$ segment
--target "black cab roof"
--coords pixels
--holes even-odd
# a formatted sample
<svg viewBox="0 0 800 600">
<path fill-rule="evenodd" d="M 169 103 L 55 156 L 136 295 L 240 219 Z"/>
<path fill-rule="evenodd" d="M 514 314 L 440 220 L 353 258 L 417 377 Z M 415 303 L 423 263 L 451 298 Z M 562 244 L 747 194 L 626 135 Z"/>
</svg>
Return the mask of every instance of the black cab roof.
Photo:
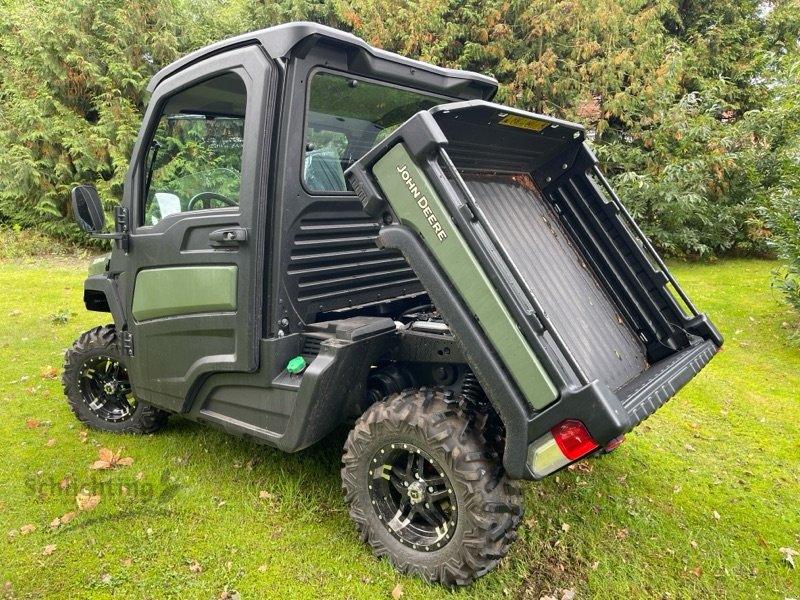
<svg viewBox="0 0 800 600">
<path fill-rule="evenodd" d="M 445 68 L 404 57 L 398 54 L 373 47 L 355 35 L 316 23 L 306 22 L 296 22 L 276 26 L 248 33 L 221 41 L 195 51 L 163 68 L 152 77 L 147 89 L 151 92 L 163 81 L 185 68 L 225 51 L 249 45 L 260 45 L 272 59 L 288 58 L 294 53 L 305 53 L 312 47 L 324 41 L 356 50 L 362 67 L 366 64 L 376 75 L 385 74 L 388 80 L 404 71 L 400 78 L 406 80 L 417 73 L 425 76 L 416 78 L 421 88 L 453 97 L 489 100 L 494 96 L 498 85 L 494 78 L 474 72 Z"/>
</svg>

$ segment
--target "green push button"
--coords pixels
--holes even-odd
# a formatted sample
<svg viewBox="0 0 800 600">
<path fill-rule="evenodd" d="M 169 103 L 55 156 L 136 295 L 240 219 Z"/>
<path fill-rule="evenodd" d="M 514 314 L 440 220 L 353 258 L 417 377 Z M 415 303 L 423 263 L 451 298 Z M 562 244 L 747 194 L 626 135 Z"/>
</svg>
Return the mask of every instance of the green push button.
<svg viewBox="0 0 800 600">
<path fill-rule="evenodd" d="M 289 374 L 295 375 L 303 372 L 307 366 L 305 359 L 301 356 L 296 356 L 288 362 L 286 368 Z"/>
</svg>

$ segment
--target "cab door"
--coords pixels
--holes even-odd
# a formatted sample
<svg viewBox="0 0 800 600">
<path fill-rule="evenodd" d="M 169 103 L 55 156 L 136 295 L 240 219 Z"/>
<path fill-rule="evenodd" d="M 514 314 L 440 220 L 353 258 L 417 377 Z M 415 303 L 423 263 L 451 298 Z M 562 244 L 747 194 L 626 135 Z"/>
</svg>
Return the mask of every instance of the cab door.
<svg viewBox="0 0 800 600">
<path fill-rule="evenodd" d="M 275 92 L 274 67 L 259 45 L 225 52 L 184 69 L 160 83 L 152 97 L 126 184 L 132 221 L 126 265 L 120 276 L 120 288 L 127 311 L 127 331 L 122 334 L 129 353 L 129 371 L 135 396 L 140 399 L 177 412 L 188 411 L 193 391 L 207 374 L 224 371 L 255 371 L 259 361 L 257 351 L 263 301 L 263 256 L 268 179 L 266 171 Z"/>
</svg>

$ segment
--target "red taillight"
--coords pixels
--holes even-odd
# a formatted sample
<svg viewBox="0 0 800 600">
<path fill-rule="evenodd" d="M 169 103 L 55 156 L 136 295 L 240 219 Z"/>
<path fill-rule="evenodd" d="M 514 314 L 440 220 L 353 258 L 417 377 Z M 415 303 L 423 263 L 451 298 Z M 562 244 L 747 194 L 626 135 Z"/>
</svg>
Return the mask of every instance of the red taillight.
<svg viewBox="0 0 800 600">
<path fill-rule="evenodd" d="M 566 420 L 553 428 L 551 432 L 559 448 L 565 457 L 571 461 L 577 460 L 599 447 L 598 445 L 581 422 L 576 420 Z"/>
</svg>

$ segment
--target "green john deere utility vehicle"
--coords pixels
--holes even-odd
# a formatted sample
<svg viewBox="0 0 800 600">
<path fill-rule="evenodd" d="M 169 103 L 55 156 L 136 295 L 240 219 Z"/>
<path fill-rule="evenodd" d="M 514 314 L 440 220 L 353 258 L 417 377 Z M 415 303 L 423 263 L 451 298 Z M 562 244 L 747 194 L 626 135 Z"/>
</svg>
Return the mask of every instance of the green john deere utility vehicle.
<svg viewBox="0 0 800 600">
<path fill-rule="evenodd" d="M 80 227 L 90 235 L 114 239 L 113 252 L 93 263 L 83 292 L 87 310 L 110 313 L 113 323 L 86 331 L 66 354 L 62 384 L 78 420 L 100 430 L 153 433 L 174 413 L 292 453 L 311 446 L 343 423 L 355 423 L 345 445 L 341 472 L 345 498 L 362 539 L 401 570 L 446 585 L 466 584 L 491 570 L 506 553 L 523 514 L 523 496 L 517 480 L 543 478 L 586 456 L 611 449 L 686 384 L 715 355 L 723 340 L 710 321 L 695 309 L 604 179 L 579 125 L 491 103 L 498 83 L 490 77 L 432 66 L 373 48 L 355 36 L 311 23 L 294 23 L 252 33 L 206 47 L 161 70 L 150 82 L 151 97 L 126 178 L 123 203 L 115 211 L 113 233 L 103 233 L 105 217 L 95 189 L 84 185 L 73 189 L 73 209 Z"/>
</svg>

